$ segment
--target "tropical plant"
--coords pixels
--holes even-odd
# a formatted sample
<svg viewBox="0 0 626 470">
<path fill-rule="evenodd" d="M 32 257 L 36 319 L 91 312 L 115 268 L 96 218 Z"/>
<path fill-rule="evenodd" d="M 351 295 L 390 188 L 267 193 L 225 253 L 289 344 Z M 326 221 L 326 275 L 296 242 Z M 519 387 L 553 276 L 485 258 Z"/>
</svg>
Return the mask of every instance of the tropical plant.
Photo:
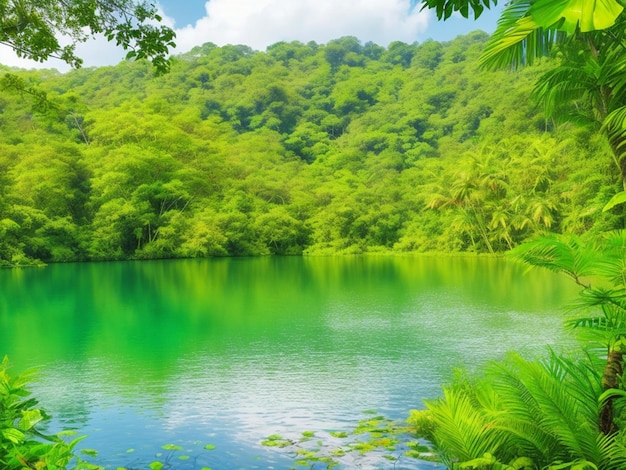
<svg viewBox="0 0 626 470">
<path fill-rule="evenodd" d="M 567 323 L 580 332 L 583 348 L 577 359 L 551 353 L 546 361 L 528 361 L 515 354 L 500 363 L 493 362 L 479 379 L 460 376 L 451 386 L 444 388 L 444 397 L 427 403 L 427 410 L 413 413 L 412 421 L 417 425 L 428 419 L 435 425 L 422 434 L 433 442 L 444 463 L 451 468 L 549 468 L 554 469 L 575 468 L 614 469 L 626 466 L 626 388 L 622 377 L 626 350 L 626 232 L 609 232 L 599 239 L 585 240 L 573 235 L 548 236 L 525 244 L 513 250 L 512 257 L 532 266 L 544 268 L 567 276 L 582 288 L 579 299 L 572 307 L 574 317 Z"/>
<path fill-rule="evenodd" d="M 556 227 L 560 204 L 559 196 L 553 189 L 553 180 L 556 175 L 555 169 L 549 167 L 551 161 L 567 152 L 568 144 L 566 140 L 557 146 L 552 138 L 539 138 L 531 142 L 511 138 L 502 140 L 496 145 L 486 145 L 477 150 L 466 152 L 457 167 L 442 172 L 440 179 L 431 185 L 430 195 L 426 203 L 428 208 L 456 213 L 452 223 L 456 229 L 470 238 L 471 244 L 468 249 L 486 250 L 493 252 L 511 249 L 533 234 Z"/>
<path fill-rule="evenodd" d="M 95 470 L 101 467 L 87 463 L 74 454 L 74 447 L 83 438 L 77 438 L 67 444 L 61 437 L 63 433 L 54 435 L 46 435 L 41 432 L 41 425 L 50 417 L 45 411 L 37 406 L 37 400 L 31 397 L 26 387 L 33 377 L 33 373 L 29 372 L 14 376 L 8 374 L 9 363 L 6 356 L 0 364 L 0 467 L 5 470 L 21 470 L 25 469 L 54 470 L 67 468 L 71 465 L 76 469 L 86 469 Z"/>
<path fill-rule="evenodd" d="M 415 429 L 434 444 L 434 450 L 449 469 L 500 469 L 504 470 L 539 469 L 617 469 L 626 465 L 626 448 L 623 434 L 617 432 L 606 435 L 598 428 L 598 401 L 602 395 L 601 376 L 588 359 L 573 359 L 551 353 L 544 361 L 529 361 L 516 354 L 510 354 L 504 361 L 489 363 L 481 377 L 472 378 L 459 373 L 452 385 L 445 387 L 441 398 L 426 402 L 427 410 L 412 412 L 409 423 L 415 425 Z"/>
<path fill-rule="evenodd" d="M 576 316 L 569 324 L 584 331 L 585 346 L 588 351 L 593 352 L 598 359 L 605 358 L 602 376 L 602 384 L 605 395 L 601 403 L 599 422 L 600 429 L 607 435 L 611 434 L 619 428 L 615 411 L 617 397 L 622 395 L 622 375 L 624 368 L 624 356 L 626 348 L 626 232 L 610 232 L 597 241 L 584 241 L 574 236 L 554 236 L 537 240 L 520 247 L 514 252 L 514 256 L 533 266 L 541 267 L 565 274 L 583 288 L 576 309 L 584 312 L 584 316 Z M 598 284 L 592 285 L 591 278 Z"/>
<path fill-rule="evenodd" d="M 618 168 L 622 184 L 626 184 L 626 83 L 624 71 L 626 67 L 626 57 L 624 53 L 626 18 L 622 2 L 615 0 L 514 0 L 507 4 L 498 22 L 498 26 L 484 49 L 481 60 L 483 67 L 494 69 L 531 65 L 541 58 L 557 51 L 557 65 L 538 80 L 535 95 L 544 105 L 548 116 L 597 124 L 605 133 Z M 435 8 L 440 19 L 447 19 L 454 10 L 468 17 L 470 7 L 478 18 L 484 7 L 492 7 L 498 1 L 442 0 L 427 0 L 424 7 Z"/>
</svg>

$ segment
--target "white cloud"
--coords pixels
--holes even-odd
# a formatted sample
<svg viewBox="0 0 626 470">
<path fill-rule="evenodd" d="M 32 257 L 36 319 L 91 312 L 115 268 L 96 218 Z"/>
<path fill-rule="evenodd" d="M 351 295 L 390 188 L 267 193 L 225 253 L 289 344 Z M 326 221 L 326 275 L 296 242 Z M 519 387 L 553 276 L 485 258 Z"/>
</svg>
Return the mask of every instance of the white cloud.
<svg viewBox="0 0 626 470">
<path fill-rule="evenodd" d="M 83 67 L 113 65 L 124 59 L 125 53 L 121 47 L 117 47 L 114 43 L 108 42 L 105 37 L 101 35 L 97 35 L 96 37 L 76 46 L 76 55 L 84 60 Z M 18 57 L 9 46 L 0 45 L 0 63 L 12 67 L 18 67 L 28 69 L 35 68 L 39 69 L 44 68 L 54 68 L 62 72 L 70 71 L 70 66 L 59 59 L 49 59 L 43 62 L 38 62 L 31 60 Z M 69 44 L 69 41 L 61 39 L 60 41 L 61 45 Z"/>
<path fill-rule="evenodd" d="M 364 42 L 371 41 L 384 46 L 395 40 L 412 43 L 427 30 L 431 17 L 431 12 L 420 12 L 419 7 L 410 12 L 408 0 L 212 0 L 205 3 L 206 15 L 195 23 L 176 30 L 177 36 L 175 54 L 186 52 L 198 45 L 209 42 L 219 45 L 232 44 L 244 44 L 263 51 L 267 46 L 277 42 L 298 40 L 303 42 L 314 41 L 321 43 L 343 36 L 355 36 Z M 77 55 L 84 59 L 83 67 L 113 65 L 122 60 L 125 54 L 122 49 L 109 42 L 101 35 L 77 46 Z M 69 66 L 60 60 L 52 59 L 42 63 L 18 58 L 12 50 L 5 46 L 0 46 L 0 64 L 25 68 L 55 68 L 63 72 L 69 70 Z M 165 25 L 175 28 L 174 20 L 160 11 Z"/>
<path fill-rule="evenodd" d="M 431 17 L 429 12 L 420 12 L 418 8 L 410 12 L 407 0 L 211 0 L 205 4 L 207 15 L 200 19 L 196 23 L 177 30 L 177 52 L 185 52 L 206 42 L 212 42 L 218 45 L 231 44 L 244 44 L 263 51 L 268 45 L 281 41 L 299 40 L 303 42 L 314 41 L 322 43 L 343 36 L 355 36 L 364 41 L 372 41 L 384 46 L 393 41 L 414 42 L 427 28 Z"/>
</svg>

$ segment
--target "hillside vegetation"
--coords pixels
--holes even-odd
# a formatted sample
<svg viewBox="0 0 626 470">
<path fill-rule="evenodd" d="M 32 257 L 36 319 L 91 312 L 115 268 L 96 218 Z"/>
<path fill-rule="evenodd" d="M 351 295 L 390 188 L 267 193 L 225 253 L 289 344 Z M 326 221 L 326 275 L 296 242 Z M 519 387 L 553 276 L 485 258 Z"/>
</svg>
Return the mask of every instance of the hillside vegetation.
<svg viewBox="0 0 626 470">
<path fill-rule="evenodd" d="M 536 78 L 546 70 L 545 64 L 518 72 L 479 71 L 478 57 L 488 35 L 477 31 L 449 42 L 393 43 L 385 48 L 347 36 L 325 44 L 278 43 L 259 53 L 245 46 L 204 45 L 176 58 L 168 75 L 156 77 L 146 62 L 123 62 L 116 66 L 59 73 L 52 70 L 18 72 L 27 83 L 47 93 L 47 103 L 5 91 L 0 96 L 0 263 L 7 265 L 82 260 L 104 260 L 280 254 L 333 254 L 337 253 L 455 251 L 493 252 L 506 250 L 544 231 L 580 234 L 622 227 L 623 216 L 602 211 L 602 207 L 620 188 L 617 168 L 596 129 L 553 124 L 530 98 Z"/>
</svg>

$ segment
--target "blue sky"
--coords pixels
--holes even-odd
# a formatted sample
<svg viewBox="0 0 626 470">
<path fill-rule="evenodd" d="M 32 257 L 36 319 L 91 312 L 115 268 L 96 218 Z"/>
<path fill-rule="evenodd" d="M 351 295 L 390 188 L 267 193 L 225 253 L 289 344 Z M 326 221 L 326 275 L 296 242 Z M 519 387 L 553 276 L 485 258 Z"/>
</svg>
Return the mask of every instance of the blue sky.
<svg viewBox="0 0 626 470">
<path fill-rule="evenodd" d="M 444 22 L 438 22 L 433 12 L 421 11 L 419 7 L 411 8 L 415 0 L 179 0 L 158 0 L 158 6 L 164 18 L 164 23 L 175 29 L 177 48 L 173 54 L 186 52 L 196 46 L 210 41 L 220 46 L 227 44 L 245 44 L 256 50 L 264 50 L 268 46 L 280 41 L 317 42 L 321 44 L 342 36 L 355 36 L 363 42 L 371 41 L 385 47 L 392 41 L 421 42 L 430 39 L 445 41 L 478 29 L 492 33 L 502 9 L 501 5 L 493 11 L 486 10 L 478 21 L 454 17 Z M 123 59 L 124 53 L 101 37 L 78 46 L 77 53 L 84 58 L 84 66 L 114 65 Z M 4 46 L 0 46 L 0 63 L 28 68 L 35 67 L 53 67 L 65 72 L 69 68 L 59 60 L 39 64 L 18 59 Z"/>
</svg>

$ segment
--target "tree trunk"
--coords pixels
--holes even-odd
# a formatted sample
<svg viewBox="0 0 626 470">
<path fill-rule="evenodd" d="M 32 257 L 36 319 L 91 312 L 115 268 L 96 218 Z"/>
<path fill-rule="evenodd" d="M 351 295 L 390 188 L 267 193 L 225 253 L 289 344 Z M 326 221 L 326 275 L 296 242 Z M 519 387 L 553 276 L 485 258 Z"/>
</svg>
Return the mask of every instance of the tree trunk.
<svg viewBox="0 0 626 470">
<path fill-rule="evenodd" d="M 612 350 L 608 353 L 607 362 L 602 377 L 602 386 L 604 391 L 611 389 L 615 389 L 619 388 L 620 379 L 623 373 L 623 357 L 624 353 Z M 603 405 L 600 411 L 600 419 L 599 426 L 601 431 L 606 435 L 616 432 L 618 428 L 614 421 L 613 411 L 613 403 L 616 397 L 609 397 Z"/>
</svg>

